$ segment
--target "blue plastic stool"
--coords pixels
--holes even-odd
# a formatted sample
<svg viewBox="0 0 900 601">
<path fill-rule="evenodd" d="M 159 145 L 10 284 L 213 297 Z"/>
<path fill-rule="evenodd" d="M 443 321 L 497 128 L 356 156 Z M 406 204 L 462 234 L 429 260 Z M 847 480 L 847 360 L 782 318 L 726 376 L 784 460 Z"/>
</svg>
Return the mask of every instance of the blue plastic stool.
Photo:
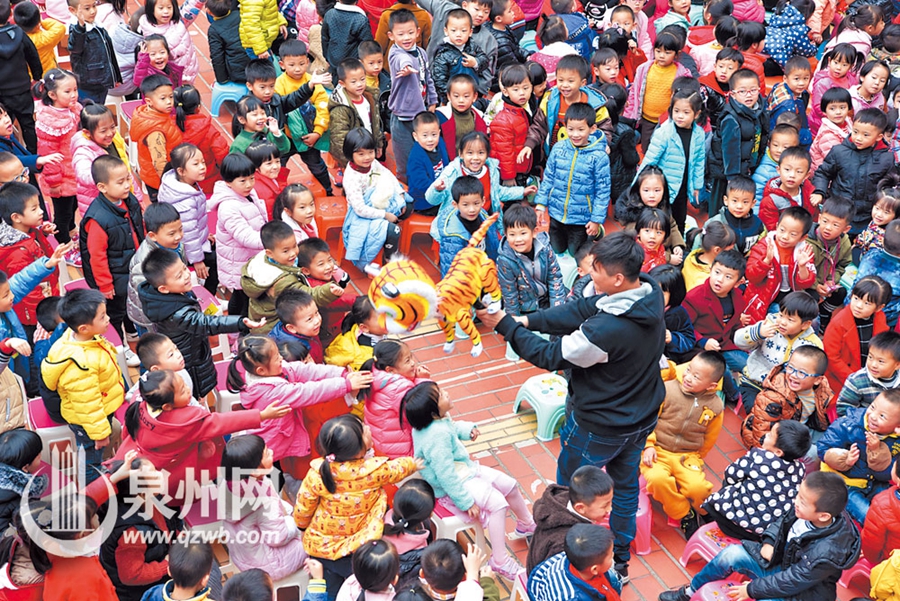
<svg viewBox="0 0 900 601">
<path fill-rule="evenodd" d="M 513 410 L 517 414 L 523 400 L 527 401 L 537 415 L 537 439 L 546 442 L 555 438 L 559 424 L 565 416 L 565 407 L 568 391 L 568 385 L 565 379 L 556 374 L 550 373 L 542 375 L 533 376 L 524 383 L 517 394 Z"/>
<path fill-rule="evenodd" d="M 217 82 L 212 89 L 212 95 L 210 111 L 211 115 L 219 116 L 222 104 L 227 100 L 236 102 L 241 98 L 249 93 L 248 88 L 244 85 L 232 82 L 221 84 Z"/>
</svg>

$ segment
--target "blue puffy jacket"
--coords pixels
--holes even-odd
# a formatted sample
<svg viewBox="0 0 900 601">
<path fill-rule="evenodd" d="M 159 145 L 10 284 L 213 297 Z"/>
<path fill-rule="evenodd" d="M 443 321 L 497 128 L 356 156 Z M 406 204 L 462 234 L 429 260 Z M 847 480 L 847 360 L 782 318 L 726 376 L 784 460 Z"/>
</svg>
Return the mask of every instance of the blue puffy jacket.
<svg viewBox="0 0 900 601">
<path fill-rule="evenodd" d="M 13 296 L 13 305 L 18 303 L 54 271 L 46 265 L 48 259 L 42 258 L 35 261 L 19 272 L 9 277 L 8 284 Z M 31 343 L 14 309 L 0 314 L 0 340 L 7 338 L 18 338 Z M 18 354 L 10 363 L 10 367 L 27 382 L 30 378 L 29 362 L 28 358 Z"/>
<path fill-rule="evenodd" d="M 606 137 L 601 133 L 592 137 L 587 146 L 577 148 L 567 139 L 555 144 L 549 154 L 543 179 L 535 201 L 535 205 L 546 207 L 551 217 L 560 223 L 583 225 L 589 222 L 601 224 L 606 220 L 610 196 L 610 163 L 606 148 Z"/>
<path fill-rule="evenodd" d="M 466 247 L 471 239 L 471 235 L 466 229 L 458 217 L 458 211 L 451 211 L 446 213 L 437 225 L 437 230 L 439 235 L 440 255 L 440 271 L 441 277 L 445 276 L 453 260 L 459 251 Z M 482 247 L 492 260 L 497 260 L 498 249 L 500 236 L 499 229 L 499 221 L 489 228 Z M 488 218 L 488 213 L 482 209 L 480 216 L 482 220 Z"/>
<path fill-rule="evenodd" d="M 759 211 L 759 207 L 763 197 L 766 184 L 772 179 L 778 176 L 778 164 L 771 156 L 767 149 L 762 159 L 753 173 L 752 178 L 756 186 L 755 201 L 755 205 L 754 212 L 758 215 Z"/>
<path fill-rule="evenodd" d="M 701 127 L 694 124 L 692 130 L 690 148 L 684 150 L 681 139 L 671 118 L 655 128 L 643 160 L 636 172 L 641 173 L 646 165 L 655 165 L 663 171 L 669 188 L 669 199 L 675 199 L 683 183 L 686 159 L 688 163 L 688 178 L 687 187 L 688 199 L 693 203 L 694 193 L 704 188 L 705 162 L 705 133 Z"/>
<path fill-rule="evenodd" d="M 858 460 L 854 465 L 844 472 L 838 472 L 848 480 L 860 480 L 856 484 L 866 481 L 870 484 L 873 480 L 885 483 L 891 482 L 891 466 L 876 472 L 869 468 L 866 447 L 866 434 L 865 415 L 868 408 L 848 409 L 845 415 L 830 425 L 816 444 L 819 459 L 824 461 L 826 452 L 831 449 L 849 449 L 855 443 L 860 451 Z M 894 459 L 900 454 L 900 436 L 892 434 L 881 440 L 888 446 Z"/>
<path fill-rule="evenodd" d="M 553 15 L 562 19 L 566 26 L 568 36 L 566 43 L 573 47 L 585 60 L 590 61 L 594 50 L 597 35 L 591 27 L 589 21 L 583 14 L 577 13 L 555 14 Z"/>
<path fill-rule="evenodd" d="M 562 273 L 546 232 L 541 232 L 534 239 L 534 258 L 531 262 L 525 256 L 514 251 L 508 244 L 505 238 L 501 241 L 497 261 L 497 272 L 506 312 L 515 316 L 519 316 L 564 303 L 567 293 L 563 280 Z M 535 281 L 535 262 L 538 270 L 543 280 Z"/>
</svg>

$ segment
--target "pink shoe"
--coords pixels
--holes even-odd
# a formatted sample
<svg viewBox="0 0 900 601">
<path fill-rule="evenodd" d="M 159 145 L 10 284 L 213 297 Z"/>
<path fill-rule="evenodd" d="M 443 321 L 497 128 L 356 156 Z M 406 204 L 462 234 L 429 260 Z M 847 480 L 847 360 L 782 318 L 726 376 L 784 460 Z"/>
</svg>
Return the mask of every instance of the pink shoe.
<svg viewBox="0 0 900 601">
<path fill-rule="evenodd" d="M 508 533 L 507 538 L 510 540 L 517 540 L 531 537 L 534 533 L 536 529 L 536 523 L 532 520 L 530 524 L 523 524 L 522 522 L 518 522 L 514 532 Z"/>
<path fill-rule="evenodd" d="M 494 562 L 493 558 L 490 558 L 488 563 L 491 569 L 497 574 L 503 577 L 511 582 L 515 582 L 516 579 L 520 574 L 525 572 L 525 569 L 511 554 L 502 565 L 499 565 Z"/>
</svg>

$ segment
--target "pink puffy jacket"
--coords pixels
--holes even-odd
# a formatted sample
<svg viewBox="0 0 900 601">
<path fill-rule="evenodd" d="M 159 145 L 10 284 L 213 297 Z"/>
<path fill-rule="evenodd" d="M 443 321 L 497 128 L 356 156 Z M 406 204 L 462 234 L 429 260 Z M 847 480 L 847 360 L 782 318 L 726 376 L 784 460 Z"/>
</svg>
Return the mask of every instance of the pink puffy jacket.
<svg viewBox="0 0 900 601">
<path fill-rule="evenodd" d="M 70 144 L 72 164 L 76 181 L 76 193 L 80 214 L 84 215 L 91 202 L 96 198 L 99 193 L 91 175 L 91 167 L 93 162 L 97 157 L 110 154 L 90 138 L 90 134 L 85 129 L 77 132 L 72 136 Z M 117 154 L 131 170 L 125 143 L 120 133 L 116 131 L 112 142 Z M 132 191 L 138 200 L 143 199 L 141 187 L 132 185 Z"/>
<path fill-rule="evenodd" d="M 77 103 L 74 109 L 62 109 L 46 105 L 41 102 L 37 104 L 37 111 L 35 121 L 35 127 L 38 139 L 38 154 L 44 156 L 55 153 L 61 153 L 65 159 L 61 162 L 56 164 L 49 163 L 44 166 L 41 172 L 41 177 L 48 188 L 59 188 L 59 192 L 51 195 L 55 197 L 76 196 L 76 182 L 72 156 L 71 140 L 80 128 L 80 114 L 83 107 Z"/>
<path fill-rule="evenodd" d="M 260 237 L 260 229 L 267 221 L 265 203 L 252 190 L 249 197 L 239 196 L 223 180 L 215 183 L 213 194 L 208 203 L 209 210 L 217 210 L 217 218 L 215 230 L 219 280 L 222 285 L 231 290 L 240 289 L 241 270 L 244 264 L 263 249 Z"/>
<path fill-rule="evenodd" d="M 296 7 L 296 24 L 298 31 L 298 39 L 309 45 L 309 31 L 312 26 L 319 24 L 320 20 L 314 0 L 300 0 Z"/>
<path fill-rule="evenodd" d="M 273 452 L 274 460 L 278 461 L 286 457 L 304 457 L 310 454 L 310 438 L 303 421 L 302 408 L 339 398 L 351 391 L 346 369 L 342 367 L 294 362 L 284 362 L 282 366 L 282 376 L 261 377 L 250 374 L 246 375 L 246 386 L 240 396 L 242 405 L 248 409 L 263 409 L 276 400 L 291 406 L 294 410 L 282 418 L 265 421 L 260 429 L 250 432 L 262 437 Z"/>
<path fill-rule="evenodd" d="M 144 14 L 140 19 L 140 31 L 145 37 L 152 34 L 163 35 L 168 42 L 171 60 L 184 69 L 183 82 L 191 85 L 198 74 L 200 68 L 197 53 L 189 32 L 188 28 L 199 13 L 205 3 L 205 0 L 189 0 L 182 5 L 180 10 L 181 18 L 180 22 L 171 22 L 165 25 L 152 25 Z"/>
<path fill-rule="evenodd" d="M 371 430 L 376 455 L 392 458 L 413 456 L 412 430 L 405 419 L 401 428 L 399 420 L 401 401 L 405 394 L 417 384 L 428 380 L 422 379 L 410 380 L 403 376 L 386 372 L 373 367 L 372 371 L 373 379 L 370 394 L 365 403 L 364 420 Z"/>
<path fill-rule="evenodd" d="M 734 0 L 733 16 L 740 21 L 753 21 L 763 23 L 765 16 L 765 8 L 761 0 Z"/>
</svg>

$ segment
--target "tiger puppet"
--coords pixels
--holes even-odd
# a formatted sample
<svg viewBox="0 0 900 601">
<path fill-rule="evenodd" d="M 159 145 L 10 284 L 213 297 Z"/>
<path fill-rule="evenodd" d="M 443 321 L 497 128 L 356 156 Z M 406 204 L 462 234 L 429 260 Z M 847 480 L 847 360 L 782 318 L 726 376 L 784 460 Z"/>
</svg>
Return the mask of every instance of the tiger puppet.
<svg viewBox="0 0 900 601">
<path fill-rule="evenodd" d="M 471 356 L 478 357 L 483 351 L 480 334 L 473 323 L 471 308 L 486 306 L 489 313 L 495 313 L 501 309 L 501 293 L 495 264 L 479 246 L 487 234 L 488 229 L 499 219 L 499 212 L 487 218 L 473 235 L 468 245 L 457 254 L 443 279 L 436 284 L 420 266 L 407 258 L 396 256 L 383 267 L 369 265 L 366 270 L 374 277 L 368 290 L 368 296 L 386 329 L 395 334 L 414 331 L 421 322 L 433 316 L 438 316 L 446 339 L 443 349 L 445 353 L 452 353 L 455 347 L 455 328 L 457 324 L 472 340 Z"/>
</svg>

